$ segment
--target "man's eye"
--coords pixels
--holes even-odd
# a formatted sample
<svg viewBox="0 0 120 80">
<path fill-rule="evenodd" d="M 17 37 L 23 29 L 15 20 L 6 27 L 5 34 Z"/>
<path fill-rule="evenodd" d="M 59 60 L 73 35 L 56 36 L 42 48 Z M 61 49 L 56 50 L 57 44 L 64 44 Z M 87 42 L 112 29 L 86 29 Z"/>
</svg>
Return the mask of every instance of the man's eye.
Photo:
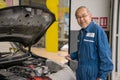
<svg viewBox="0 0 120 80">
<path fill-rule="evenodd" d="M 84 18 L 88 16 L 89 15 L 83 15 L 81 16 L 77 16 L 77 19 L 82 18 Z"/>
</svg>

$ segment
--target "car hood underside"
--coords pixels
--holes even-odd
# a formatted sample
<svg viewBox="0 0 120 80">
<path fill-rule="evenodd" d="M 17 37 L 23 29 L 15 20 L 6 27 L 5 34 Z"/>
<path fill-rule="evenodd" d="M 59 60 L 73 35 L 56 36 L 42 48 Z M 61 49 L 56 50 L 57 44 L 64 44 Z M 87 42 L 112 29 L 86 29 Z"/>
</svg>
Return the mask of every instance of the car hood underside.
<svg viewBox="0 0 120 80">
<path fill-rule="evenodd" d="M 43 36 L 46 31 L 55 20 L 55 18 L 54 14 L 50 12 L 47 8 L 41 7 L 25 6 L 11 6 L 13 7 L 9 7 L 1 9 L 0 10 L 0 41 L 9 41 L 22 43 L 25 46 L 30 46 L 34 44 Z"/>
</svg>

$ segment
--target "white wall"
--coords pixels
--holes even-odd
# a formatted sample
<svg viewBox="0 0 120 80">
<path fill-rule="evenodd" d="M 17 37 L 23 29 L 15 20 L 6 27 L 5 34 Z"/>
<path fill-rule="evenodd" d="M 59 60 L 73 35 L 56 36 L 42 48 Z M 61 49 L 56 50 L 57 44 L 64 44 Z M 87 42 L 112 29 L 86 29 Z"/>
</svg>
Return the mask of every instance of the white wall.
<svg viewBox="0 0 120 80">
<path fill-rule="evenodd" d="M 84 6 L 88 7 L 91 11 L 93 15 L 93 17 L 108 17 L 109 19 L 110 7 L 110 0 L 71 0 L 71 23 L 70 24 L 71 30 L 79 30 L 80 29 L 79 25 L 78 25 L 76 20 L 75 17 L 75 10 L 80 6 Z"/>
</svg>

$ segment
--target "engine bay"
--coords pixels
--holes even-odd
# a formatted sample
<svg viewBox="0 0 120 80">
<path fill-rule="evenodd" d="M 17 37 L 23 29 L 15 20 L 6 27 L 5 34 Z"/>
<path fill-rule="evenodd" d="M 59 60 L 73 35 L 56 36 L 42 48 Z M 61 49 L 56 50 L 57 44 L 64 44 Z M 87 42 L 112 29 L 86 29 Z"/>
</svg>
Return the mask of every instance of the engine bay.
<svg viewBox="0 0 120 80">
<path fill-rule="evenodd" d="M 9 67 L 0 69 L 0 80 L 53 80 L 48 77 L 49 75 L 58 71 L 63 68 L 56 64 L 54 62 L 54 66 L 52 68 L 51 64 L 53 64 L 53 63 L 52 61 L 48 61 L 44 59 L 40 58 L 28 58 L 27 60 L 23 61 L 20 63 L 20 62 L 14 65 L 10 66 Z M 56 67 L 58 68 L 55 68 Z"/>
</svg>

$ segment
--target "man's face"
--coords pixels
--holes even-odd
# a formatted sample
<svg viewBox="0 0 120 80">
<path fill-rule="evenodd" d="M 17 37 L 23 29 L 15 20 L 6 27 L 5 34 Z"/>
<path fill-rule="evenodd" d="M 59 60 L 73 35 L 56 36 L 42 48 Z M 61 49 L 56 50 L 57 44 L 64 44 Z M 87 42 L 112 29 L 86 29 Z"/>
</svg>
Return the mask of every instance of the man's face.
<svg viewBox="0 0 120 80">
<path fill-rule="evenodd" d="M 79 25 L 83 28 L 85 28 L 90 24 L 92 16 L 87 10 L 86 8 L 82 8 L 78 10 L 76 16 L 77 21 Z"/>
</svg>

